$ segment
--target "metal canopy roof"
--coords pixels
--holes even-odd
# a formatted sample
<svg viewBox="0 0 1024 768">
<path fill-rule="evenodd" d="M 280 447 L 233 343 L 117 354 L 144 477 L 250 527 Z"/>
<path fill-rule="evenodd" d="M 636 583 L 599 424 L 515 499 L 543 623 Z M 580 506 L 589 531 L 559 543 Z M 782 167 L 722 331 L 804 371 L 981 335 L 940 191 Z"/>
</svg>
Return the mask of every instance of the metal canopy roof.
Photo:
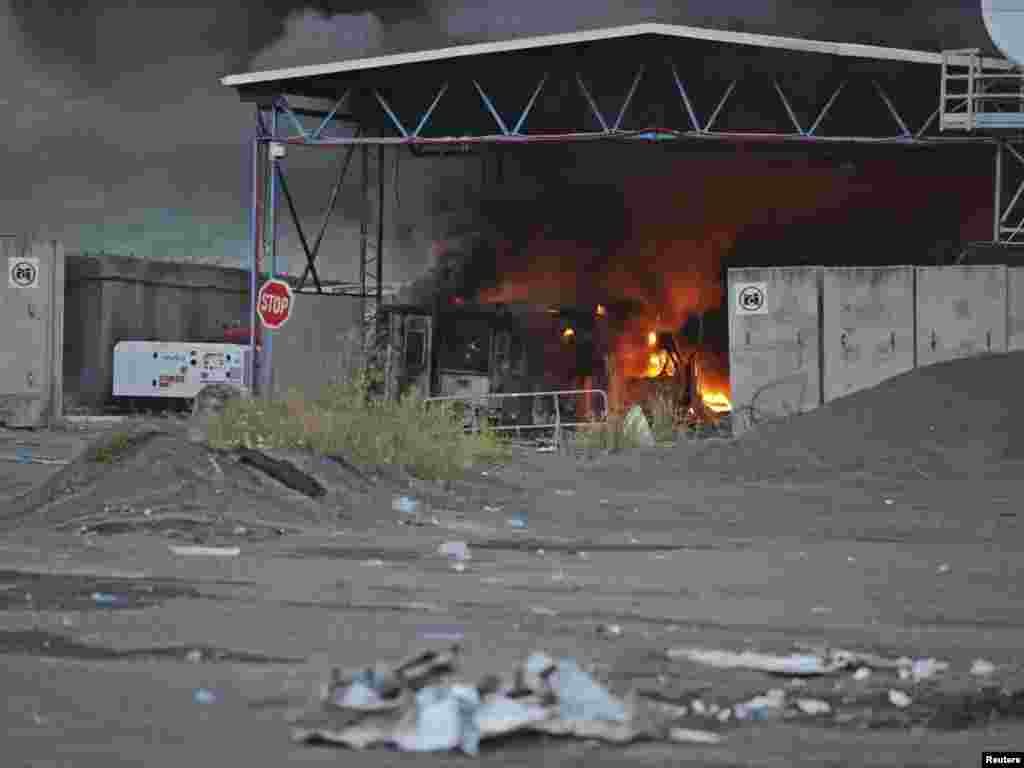
<svg viewBox="0 0 1024 768">
<path fill-rule="evenodd" d="M 644 36 L 694 40 L 873 60 L 942 66 L 943 55 L 937 52 L 759 34 L 658 23 L 645 23 L 633 25 L 457 46 L 329 63 L 224 76 L 221 80 L 222 85 L 233 87 L 270 83 L 293 79 L 361 72 L 485 55 L 509 53 Z M 1012 69 L 1011 63 L 998 59 L 985 59 L 985 66 L 998 69 Z"/>
</svg>

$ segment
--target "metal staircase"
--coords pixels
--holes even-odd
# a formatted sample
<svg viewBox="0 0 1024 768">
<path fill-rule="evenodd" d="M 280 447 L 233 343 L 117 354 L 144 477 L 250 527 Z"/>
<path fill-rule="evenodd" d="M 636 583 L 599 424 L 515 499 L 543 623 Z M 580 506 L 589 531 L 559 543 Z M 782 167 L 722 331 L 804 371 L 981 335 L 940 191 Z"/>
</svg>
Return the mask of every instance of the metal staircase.
<svg viewBox="0 0 1024 768">
<path fill-rule="evenodd" d="M 943 51 L 940 103 L 940 130 L 970 132 L 1018 132 L 1024 130 L 1024 70 L 1007 60 L 983 57 L 978 49 Z"/>
</svg>

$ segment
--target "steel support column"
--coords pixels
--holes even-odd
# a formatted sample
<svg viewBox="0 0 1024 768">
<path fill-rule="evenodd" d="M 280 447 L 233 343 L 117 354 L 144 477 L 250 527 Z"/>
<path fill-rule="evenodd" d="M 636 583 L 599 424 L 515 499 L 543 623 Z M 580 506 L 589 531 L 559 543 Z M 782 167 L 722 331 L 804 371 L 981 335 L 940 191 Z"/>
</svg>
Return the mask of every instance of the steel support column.
<svg viewBox="0 0 1024 768">
<path fill-rule="evenodd" d="M 278 206 L 278 186 L 277 182 L 278 162 L 271 145 L 269 149 L 269 190 L 266 211 L 266 223 L 270 233 L 267 242 L 269 253 L 268 276 L 273 279 L 279 275 L 279 269 L 277 248 L 278 220 L 277 212 Z M 263 343 L 260 390 L 264 398 L 273 397 L 273 339 L 275 332 L 265 328 L 262 333 Z M 278 110 L 275 103 L 272 115 L 270 133 L 272 139 L 278 137 Z"/>
<path fill-rule="evenodd" d="M 996 146 L 995 158 L 994 181 L 994 219 L 993 242 L 998 244 L 1001 240 L 1002 214 L 1002 194 L 1003 172 L 1003 145 L 1000 141 Z"/>
</svg>

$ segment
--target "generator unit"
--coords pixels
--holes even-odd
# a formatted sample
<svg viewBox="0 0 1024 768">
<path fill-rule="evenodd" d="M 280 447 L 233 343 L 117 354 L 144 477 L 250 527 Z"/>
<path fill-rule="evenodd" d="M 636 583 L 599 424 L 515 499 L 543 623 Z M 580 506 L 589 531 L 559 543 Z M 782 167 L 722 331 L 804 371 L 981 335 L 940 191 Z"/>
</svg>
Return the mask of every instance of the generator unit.
<svg viewBox="0 0 1024 768">
<path fill-rule="evenodd" d="M 215 383 L 229 383 L 251 389 L 249 378 L 251 348 L 243 345 L 213 343 L 122 341 L 115 345 L 113 356 L 113 396 L 120 397 L 194 398 L 205 385 Z"/>
</svg>

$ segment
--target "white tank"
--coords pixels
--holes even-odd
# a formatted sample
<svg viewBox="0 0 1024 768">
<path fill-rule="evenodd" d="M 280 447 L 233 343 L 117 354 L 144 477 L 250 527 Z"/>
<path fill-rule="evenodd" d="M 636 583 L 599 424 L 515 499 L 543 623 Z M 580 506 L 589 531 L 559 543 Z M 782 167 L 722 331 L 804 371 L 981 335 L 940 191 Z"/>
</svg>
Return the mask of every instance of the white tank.
<svg viewBox="0 0 1024 768">
<path fill-rule="evenodd" d="M 1019 65 L 1024 65 L 1024 0 L 981 0 L 982 15 L 988 32 L 994 44 L 1004 56 Z"/>
</svg>

